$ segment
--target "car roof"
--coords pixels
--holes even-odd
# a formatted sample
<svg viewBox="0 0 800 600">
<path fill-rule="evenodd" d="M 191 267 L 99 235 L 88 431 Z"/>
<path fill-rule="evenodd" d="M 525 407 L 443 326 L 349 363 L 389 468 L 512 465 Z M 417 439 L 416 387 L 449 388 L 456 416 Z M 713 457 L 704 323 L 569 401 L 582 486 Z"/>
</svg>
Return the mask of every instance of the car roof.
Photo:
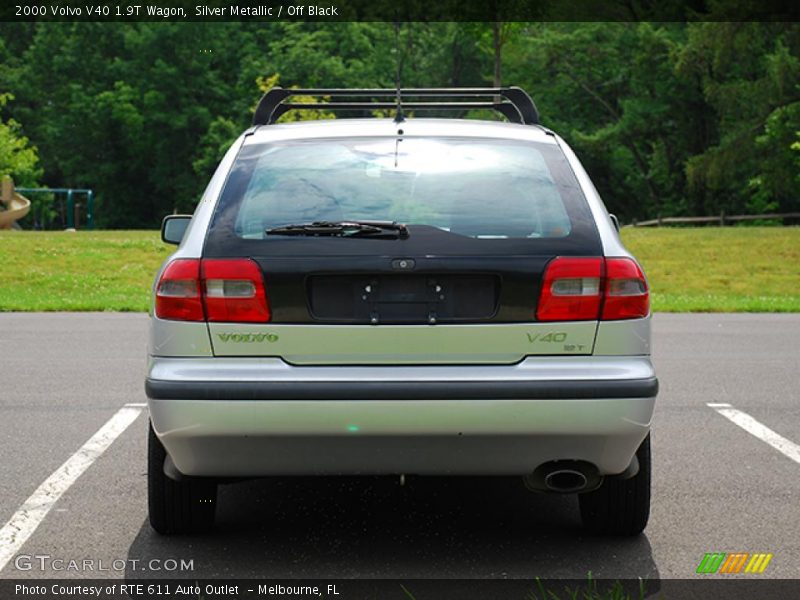
<svg viewBox="0 0 800 600">
<path fill-rule="evenodd" d="M 557 144 L 556 139 L 552 132 L 539 125 L 527 125 L 493 121 L 460 119 L 411 118 L 397 124 L 393 119 L 366 118 L 368 119 L 343 119 L 321 120 L 257 126 L 251 129 L 246 136 L 244 144 L 257 144 L 278 141 L 331 138 L 376 137 L 396 136 L 400 130 L 404 137 L 460 137 L 521 140 L 552 144 Z"/>
</svg>

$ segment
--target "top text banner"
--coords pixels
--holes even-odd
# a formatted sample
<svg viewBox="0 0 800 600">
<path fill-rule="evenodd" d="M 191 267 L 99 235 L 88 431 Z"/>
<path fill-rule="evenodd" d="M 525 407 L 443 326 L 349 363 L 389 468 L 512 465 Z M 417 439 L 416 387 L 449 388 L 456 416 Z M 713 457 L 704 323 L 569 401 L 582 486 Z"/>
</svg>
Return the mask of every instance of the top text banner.
<svg viewBox="0 0 800 600">
<path fill-rule="evenodd" d="M 169 22 L 206 21 L 276 22 L 281 21 L 342 21 L 431 22 L 438 21 L 485 22 L 542 21 L 797 21 L 800 14 L 800 3 L 795 0 L 679 0 L 667 2 L 660 0 L 644 0 L 633 2 L 626 0 L 236 0 L 224 1 L 142 0 L 94 2 L 90 0 L 3 0 L 0 4 L 0 21 L 55 22 L 154 21 Z"/>
</svg>

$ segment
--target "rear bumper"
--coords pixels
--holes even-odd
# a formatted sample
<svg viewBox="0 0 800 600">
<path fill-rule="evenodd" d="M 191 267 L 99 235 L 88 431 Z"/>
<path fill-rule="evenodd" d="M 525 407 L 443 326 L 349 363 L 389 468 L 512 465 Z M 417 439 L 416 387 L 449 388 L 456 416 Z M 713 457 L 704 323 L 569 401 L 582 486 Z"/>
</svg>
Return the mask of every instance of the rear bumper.
<svg viewBox="0 0 800 600">
<path fill-rule="evenodd" d="M 326 382 L 314 381 L 268 381 L 252 382 L 230 381 L 207 381 L 193 382 L 146 380 L 146 394 L 152 399 L 209 400 L 350 400 L 354 401 L 373 400 L 439 400 L 524 399 L 529 400 L 552 399 L 601 399 L 655 397 L 658 390 L 658 380 L 654 377 L 635 380 L 579 381 L 565 380 L 543 381 L 333 381 Z"/>
<path fill-rule="evenodd" d="M 178 470 L 187 475 L 224 476 L 253 476 L 279 474 L 417 473 L 422 474 L 526 474 L 545 462 L 564 459 L 584 460 L 596 464 L 602 474 L 622 473 L 629 464 L 636 448 L 648 434 L 658 383 L 648 357 L 539 357 L 504 366 L 296 367 L 277 359 L 152 358 L 146 384 L 153 426 Z"/>
</svg>

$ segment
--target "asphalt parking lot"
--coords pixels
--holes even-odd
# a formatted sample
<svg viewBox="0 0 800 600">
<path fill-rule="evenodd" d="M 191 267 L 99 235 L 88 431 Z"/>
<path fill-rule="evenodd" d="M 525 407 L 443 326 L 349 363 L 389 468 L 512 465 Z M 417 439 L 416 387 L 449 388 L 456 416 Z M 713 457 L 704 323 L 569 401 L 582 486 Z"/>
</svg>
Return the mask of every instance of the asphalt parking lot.
<svg viewBox="0 0 800 600">
<path fill-rule="evenodd" d="M 158 537 L 146 522 L 145 449 L 147 418 L 143 388 L 147 327 L 146 314 L 0 314 L 0 523 L 23 523 L 27 531 L 3 529 L 7 555 L 1 578 L 80 577 L 121 577 L 426 578 L 585 578 L 588 572 L 599 578 L 691 578 L 706 552 L 761 552 L 775 555 L 761 578 L 800 578 L 800 455 L 794 456 L 800 442 L 800 315 L 656 315 L 654 322 L 654 358 L 661 384 L 653 432 L 654 474 L 652 516 L 645 534 L 632 540 L 588 537 L 581 532 L 575 498 L 528 494 L 504 481 L 488 479 L 410 479 L 404 488 L 394 479 L 261 480 L 222 487 L 216 531 L 206 536 Z M 48 489 L 36 490 L 126 405 L 131 423 L 80 473 L 66 474 L 65 491 L 40 519 L 28 499 L 53 493 Z M 59 571 L 50 562 L 54 559 L 103 561 L 108 570 Z M 166 571 L 169 559 L 191 561 L 191 570 Z M 50 556 L 44 566 L 35 556 Z"/>
</svg>

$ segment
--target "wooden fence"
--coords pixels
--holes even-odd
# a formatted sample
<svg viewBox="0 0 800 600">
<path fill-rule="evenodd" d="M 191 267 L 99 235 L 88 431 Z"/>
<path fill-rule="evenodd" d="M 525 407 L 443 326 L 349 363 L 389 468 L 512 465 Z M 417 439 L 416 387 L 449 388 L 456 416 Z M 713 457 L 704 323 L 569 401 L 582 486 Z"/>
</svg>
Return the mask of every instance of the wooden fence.
<svg viewBox="0 0 800 600">
<path fill-rule="evenodd" d="M 675 224 L 700 224 L 705 223 L 716 224 L 720 226 L 724 226 L 728 223 L 743 221 L 779 219 L 800 219 L 800 212 L 784 213 L 776 213 L 753 215 L 727 215 L 723 212 L 718 216 L 688 217 L 661 217 L 654 219 L 643 221 L 635 221 L 626 226 L 641 227 L 666 225 Z"/>
</svg>

